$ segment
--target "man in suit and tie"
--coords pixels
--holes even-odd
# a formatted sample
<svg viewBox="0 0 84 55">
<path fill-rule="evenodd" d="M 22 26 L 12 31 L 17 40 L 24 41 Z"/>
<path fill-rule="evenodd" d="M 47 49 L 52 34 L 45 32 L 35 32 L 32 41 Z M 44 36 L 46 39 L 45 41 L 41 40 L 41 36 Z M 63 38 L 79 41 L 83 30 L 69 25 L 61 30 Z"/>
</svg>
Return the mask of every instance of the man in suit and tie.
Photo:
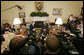
<svg viewBox="0 0 84 55">
<path fill-rule="evenodd" d="M 30 30 L 28 31 L 30 31 L 30 35 L 32 35 L 36 33 L 35 30 L 35 22 L 33 20 L 32 23 L 30 26 Z"/>
<path fill-rule="evenodd" d="M 45 22 L 47 21 L 44 21 L 42 27 L 41 33 L 48 34 L 49 34 L 49 28 L 47 23 Z"/>
</svg>

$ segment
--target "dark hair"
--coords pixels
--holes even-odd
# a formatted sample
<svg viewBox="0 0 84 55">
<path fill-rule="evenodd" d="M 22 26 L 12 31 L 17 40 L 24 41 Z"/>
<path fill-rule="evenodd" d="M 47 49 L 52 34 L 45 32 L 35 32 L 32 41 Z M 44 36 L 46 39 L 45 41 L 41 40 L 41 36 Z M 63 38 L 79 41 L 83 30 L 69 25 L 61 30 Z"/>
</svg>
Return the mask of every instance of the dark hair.
<svg viewBox="0 0 84 55">
<path fill-rule="evenodd" d="M 51 35 L 47 37 L 46 41 L 45 41 L 48 48 L 50 50 L 54 52 L 58 50 L 59 48 L 59 42 L 58 38 L 52 35 Z"/>
<path fill-rule="evenodd" d="M 11 53 L 16 53 L 23 47 L 25 43 L 25 39 L 21 36 L 19 36 L 14 38 L 10 41 L 9 46 L 9 48 Z"/>
<path fill-rule="evenodd" d="M 70 16 L 73 16 L 73 14 L 70 14 Z"/>
</svg>

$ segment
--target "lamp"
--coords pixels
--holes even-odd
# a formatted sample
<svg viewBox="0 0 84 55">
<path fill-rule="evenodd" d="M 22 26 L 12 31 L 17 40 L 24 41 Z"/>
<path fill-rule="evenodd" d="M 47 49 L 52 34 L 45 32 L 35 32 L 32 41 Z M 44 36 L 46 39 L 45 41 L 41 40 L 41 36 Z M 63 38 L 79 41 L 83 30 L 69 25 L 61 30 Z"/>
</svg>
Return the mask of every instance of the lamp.
<svg viewBox="0 0 84 55">
<path fill-rule="evenodd" d="M 22 24 L 21 23 L 19 18 L 14 18 L 14 22 L 13 23 L 14 25 L 18 24 Z"/>
<path fill-rule="evenodd" d="M 20 25 L 21 23 L 21 22 L 19 18 L 14 18 L 14 22 L 13 23 L 16 27 L 16 29 L 19 29 L 20 27 L 19 23 Z"/>
<path fill-rule="evenodd" d="M 62 19 L 63 18 L 57 18 L 56 22 L 54 23 L 57 24 L 59 29 L 62 28 L 59 26 L 63 24 Z"/>
</svg>

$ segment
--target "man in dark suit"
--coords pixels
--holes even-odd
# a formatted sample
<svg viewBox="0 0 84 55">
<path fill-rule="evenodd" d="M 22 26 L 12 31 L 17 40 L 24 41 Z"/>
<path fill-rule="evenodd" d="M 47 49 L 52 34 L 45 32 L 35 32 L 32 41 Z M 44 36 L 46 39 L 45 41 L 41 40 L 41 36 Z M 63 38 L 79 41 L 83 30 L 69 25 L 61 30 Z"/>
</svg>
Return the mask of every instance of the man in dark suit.
<svg viewBox="0 0 84 55">
<path fill-rule="evenodd" d="M 49 34 L 49 30 L 48 25 L 45 20 L 44 23 L 43 22 L 41 33 Z"/>
<path fill-rule="evenodd" d="M 30 30 L 28 31 L 30 31 L 30 35 L 37 33 L 35 31 L 35 23 L 34 20 L 30 26 Z"/>
</svg>

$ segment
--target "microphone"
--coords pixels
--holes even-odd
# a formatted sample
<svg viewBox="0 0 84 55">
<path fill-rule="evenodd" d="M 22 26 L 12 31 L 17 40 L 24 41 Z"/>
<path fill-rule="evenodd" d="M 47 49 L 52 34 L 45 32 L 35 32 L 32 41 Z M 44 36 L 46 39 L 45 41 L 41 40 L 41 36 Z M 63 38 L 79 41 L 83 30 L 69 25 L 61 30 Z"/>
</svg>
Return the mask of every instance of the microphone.
<svg viewBox="0 0 84 55">
<path fill-rule="evenodd" d="M 24 9 L 18 5 L 15 5 L 15 6 L 8 8 L 0 12 L 3 12 L 7 10 L 11 9 L 15 7 L 17 7 L 21 10 L 22 9 Z"/>
</svg>

